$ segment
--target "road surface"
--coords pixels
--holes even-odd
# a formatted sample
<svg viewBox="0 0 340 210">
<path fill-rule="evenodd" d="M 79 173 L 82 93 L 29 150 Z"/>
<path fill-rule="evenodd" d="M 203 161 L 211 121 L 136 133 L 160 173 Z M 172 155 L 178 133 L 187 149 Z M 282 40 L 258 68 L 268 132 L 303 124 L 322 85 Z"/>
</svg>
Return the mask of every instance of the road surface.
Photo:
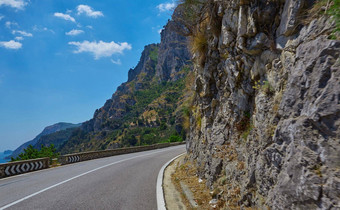
<svg viewBox="0 0 340 210">
<path fill-rule="evenodd" d="M 101 209 L 148 210 L 157 209 L 156 192 L 156 184 L 158 172 L 167 161 L 185 151 L 185 145 L 182 145 L 160 149 L 122 155 L 82 162 L 11 177 L 0 179 L 0 210 L 5 209 L 23 209 L 27 210 L 32 209 L 64 209 Z"/>
</svg>

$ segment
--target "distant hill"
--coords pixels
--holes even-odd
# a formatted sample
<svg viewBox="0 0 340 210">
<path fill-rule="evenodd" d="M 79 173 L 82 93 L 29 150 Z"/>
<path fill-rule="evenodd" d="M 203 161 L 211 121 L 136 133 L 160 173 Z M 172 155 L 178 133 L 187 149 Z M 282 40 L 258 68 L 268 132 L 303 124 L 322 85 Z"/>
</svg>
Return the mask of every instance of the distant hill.
<svg viewBox="0 0 340 210">
<path fill-rule="evenodd" d="M 5 155 L 9 155 L 13 153 L 13 151 L 11 150 L 6 150 L 3 152 Z"/>
<path fill-rule="evenodd" d="M 16 157 L 21 153 L 23 152 L 25 148 L 27 148 L 28 145 L 32 145 L 36 147 L 37 143 L 39 143 L 39 149 L 41 144 L 42 143 L 44 142 L 40 141 L 43 136 L 44 138 L 42 139 L 46 139 L 46 135 L 52 134 L 57 132 L 79 127 L 82 124 L 76 124 L 61 122 L 50 126 L 45 127 L 44 130 L 33 139 L 23 144 L 13 151 L 13 152 L 10 156 L 6 157 L 6 159 L 10 159 L 12 157 Z M 56 142 L 58 141 L 51 141 L 56 145 L 60 145 Z"/>
</svg>

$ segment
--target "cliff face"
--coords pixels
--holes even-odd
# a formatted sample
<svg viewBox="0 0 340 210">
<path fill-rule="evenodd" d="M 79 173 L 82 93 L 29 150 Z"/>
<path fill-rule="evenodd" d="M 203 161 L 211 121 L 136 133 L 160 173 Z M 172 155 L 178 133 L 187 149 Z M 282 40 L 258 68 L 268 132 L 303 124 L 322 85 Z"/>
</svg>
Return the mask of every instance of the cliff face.
<svg viewBox="0 0 340 210">
<path fill-rule="evenodd" d="M 176 30 L 174 26 L 176 23 L 173 21 L 169 21 L 167 25 L 164 28 L 161 33 L 161 42 L 159 46 L 159 51 L 158 62 L 156 68 L 156 75 L 159 79 L 159 81 L 175 81 L 184 75 L 178 74 L 182 67 L 190 63 L 191 63 L 191 56 L 188 50 L 188 42 L 187 37 L 180 35 Z M 174 16 L 175 15 L 180 15 L 175 12 Z"/>
<path fill-rule="evenodd" d="M 128 81 L 119 86 L 111 99 L 107 100 L 103 107 L 95 111 L 93 119 L 84 123 L 80 129 L 73 133 L 69 140 L 59 149 L 63 153 L 67 153 L 91 150 L 111 149 L 118 147 L 151 144 L 166 141 L 172 136 L 172 139 L 185 139 L 185 133 L 182 127 L 183 115 L 181 107 L 186 102 L 191 89 L 184 84 L 193 74 L 191 70 L 191 56 L 187 47 L 187 37 L 181 36 L 171 27 L 175 22 L 169 21 L 161 33 L 161 43 L 148 45 L 144 48 L 139 62 L 135 68 L 129 70 L 128 75 Z"/>
<path fill-rule="evenodd" d="M 207 179 L 210 187 L 224 189 L 223 199 L 229 207 L 236 206 L 281 209 L 321 209 L 340 208 L 340 58 L 340 41 L 328 39 L 336 23 L 327 16 L 315 16 L 309 19 L 303 16 L 308 11 L 315 9 L 314 1 L 303 0 L 291 1 L 244 1 L 232 0 L 230 1 L 205 1 L 209 10 L 207 24 L 199 24 L 199 31 L 204 32 L 207 46 L 194 54 L 195 64 L 195 98 L 191 107 L 190 130 L 187 146 L 190 159 L 197 163 L 199 176 Z M 224 180 L 222 185 L 218 186 L 219 180 Z"/>
</svg>

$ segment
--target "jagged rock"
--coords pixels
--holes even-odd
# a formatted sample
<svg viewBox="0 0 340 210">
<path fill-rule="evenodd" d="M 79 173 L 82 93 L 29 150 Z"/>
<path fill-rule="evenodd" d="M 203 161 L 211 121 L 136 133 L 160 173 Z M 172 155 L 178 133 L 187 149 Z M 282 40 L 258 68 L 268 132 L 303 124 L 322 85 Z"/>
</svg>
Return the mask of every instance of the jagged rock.
<svg viewBox="0 0 340 210">
<path fill-rule="evenodd" d="M 244 6 L 240 6 L 238 20 L 238 22 L 237 35 L 241 37 L 242 36 L 244 36 L 247 32 L 247 18 L 248 20 L 247 11 L 248 11 L 246 7 Z"/>
<path fill-rule="evenodd" d="M 182 67 L 186 65 L 191 63 L 191 56 L 188 49 L 188 38 L 181 35 L 174 30 L 176 23 L 172 20 L 167 23 L 167 24 L 161 33 L 161 42 L 158 49 L 158 60 L 156 68 L 156 76 L 158 76 L 160 81 L 175 81 L 181 78 L 175 76 L 179 75 L 175 73 L 179 72 L 182 68 Z"/>
<path fill-rule="evenodd" d="M 298 20 L 298 16 L 300 12 L 304 5 L 305 0 L 287 0 L 286 2 L 285 0 L 284 8 L 281 17 L 281 21 L 276 33 L 278 37 L 281 35 L 289 36 L 293 34 L 297 29 Z"/>
<path fill-rule="evenodd" d="M 299 20 L 302 9 L 308 8 L 313 1 L 306 0 L 290 1 L 260 1 L 255 2 L 235 1 L 224 2 L 215 0 L 215 7 L 224 12 L 217 48 L 216 37 L 208 32 L 208 47 L 205 66 L 196 65 L 195 71 L 196 75 L 196 94 L 193 102 L 194 112 L 190 120 L 190 130 L 187 147 L 190 158 L 196 161 L 198 166 L 198 175 L 207 179 L 208 187 L 214 186 L 217 176 L 226 176 L 226 188 L 228 192 L 225 197 L 228 201 L 236 199 L 239 205 L 243 207 L 282 209 L 340 209 L 340 140 L 340 41 L 326 39 L 334 28 L 334 23 L 329 17 L 323 16 L 304 26 Z"/>
<path fill-rule="evenodd" d="M 248 46 L 250 46 L 246 49 L 244 49 L 245 53 L 249 54 L 250 55 L 256 55 L 260 54 L 266 47 L 268 50 L 269 46 L 269 42 L 268 37 L 265 33 L 259 33 L 253 38 L 248 40 Z"/>
</svg>

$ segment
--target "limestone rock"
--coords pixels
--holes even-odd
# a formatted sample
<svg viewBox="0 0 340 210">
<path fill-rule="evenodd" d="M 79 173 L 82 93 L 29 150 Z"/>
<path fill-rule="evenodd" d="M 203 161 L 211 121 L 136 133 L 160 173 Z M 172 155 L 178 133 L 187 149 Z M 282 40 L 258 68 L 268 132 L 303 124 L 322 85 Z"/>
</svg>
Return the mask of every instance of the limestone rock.
<svg viewBox="0 0 340 210">
<path fill-rule="evenodd" d="M 214 1 L 219 11 L 224 11 L 221 27 L 221 33 L 216 43 L 216 36 L 208 33 L 208 47 L 205 65 L 195 67 L 196 78 L 195 82 L 196 92 L 193 103 L 194 110 L 190 120 L 190 130 L 187 147 L 190 158 L 196 161 L 200 178 L 206 178 L 208 187 L 214 186 L 218 177 L 226 176 L 226 202 L 235 199 L 240 207 L 252 207 L 260 209 L 334 209 L 340 208 L 340 100 L 340 41 L 327 39 L 328 35 L 334 28 L 334 24 L 329 17 L 323 16 L 304 26 L 299 21 L 301 11 L 314 2 L 308 0 L 266 1 Z M 230 192 L 238 192 L 235 196 Z M 222 16 L 221 12 L 215 15 Z"/>
</svg>

